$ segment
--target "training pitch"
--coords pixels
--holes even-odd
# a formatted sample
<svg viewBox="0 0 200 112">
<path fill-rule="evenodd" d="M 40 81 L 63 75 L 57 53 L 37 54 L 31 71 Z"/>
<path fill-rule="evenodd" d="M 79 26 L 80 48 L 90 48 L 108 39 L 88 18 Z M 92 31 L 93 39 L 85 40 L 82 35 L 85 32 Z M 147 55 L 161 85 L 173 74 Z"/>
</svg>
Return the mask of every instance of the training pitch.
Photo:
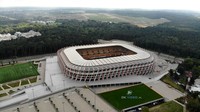
<svg viewBox="0 0 200 112">
<path fill-rule="evenodd" d="M 37 73 L 37 67 L 31 62 L 27 62 L 29 63 L 18 64 L 5 66 L 0 68 L 0 83 L 3 83 L 11 81 L 18 80 L 20 79 L 29 77 L 39 75 L 38 71 Z"/>
<path fill-rule="evenodd" d="M 145 85 L 143 84 L 139 84 L 141 85 L 137 85 L 121 89 L 116 90 L 103 93 L 99 94 L 102 98 L 112 105 L 112 106 L 118 110 L 122 110 L 127 108 L 139 105 L 145 103 L 162 98 L 163 97 Z"/>
</svg>

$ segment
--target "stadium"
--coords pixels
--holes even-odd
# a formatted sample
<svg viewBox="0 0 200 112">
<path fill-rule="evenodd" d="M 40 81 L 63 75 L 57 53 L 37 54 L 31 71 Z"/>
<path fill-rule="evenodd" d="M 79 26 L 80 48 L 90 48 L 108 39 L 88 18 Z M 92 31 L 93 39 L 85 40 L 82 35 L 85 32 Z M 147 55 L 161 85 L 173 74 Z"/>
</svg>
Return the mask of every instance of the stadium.
<svg viewBox="0 0 200 112">
<path fill-rule="evenodd" d="M 122 77 L 129 75 L 145 75 L 149 74 L 154 71 L 155 63 L 154 57 L 149 53 L 143 50 L 134 46 L 126 44 L 115 43 L 111 43 L 109 44 L 98 44 L 94 45 L 76 46 L 59 49 L 57 53 L 58 59 L 58 63 L 60 67 L 62 72 L 68 77 L 73 80 L 80 81 L 87 81 L 85 82 L 104 80 L 113 78 Z"/>
</svg>

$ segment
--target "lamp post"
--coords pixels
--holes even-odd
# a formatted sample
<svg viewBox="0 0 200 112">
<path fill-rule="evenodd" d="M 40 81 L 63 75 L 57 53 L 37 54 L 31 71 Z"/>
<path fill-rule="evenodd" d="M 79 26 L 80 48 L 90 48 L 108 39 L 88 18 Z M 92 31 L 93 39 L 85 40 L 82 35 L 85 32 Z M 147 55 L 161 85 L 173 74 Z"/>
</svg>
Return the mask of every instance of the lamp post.
<svg viewBox="0 0 200 112">
<path fill-rule="evenodd" d="M 65 80 L 63 80 L 63 87 L 65 90 Z"/>
<path fill-rule="evenodd" d="M 62 102 L 63 106 L 63 112 L 65 112 L 64 103 L 66 102 Z"/>
<path fill-rule="evenodd" d="M 53 74 L 50 74 L 51 84 L 53 87 L 52 75 Z"/>
<path fill-rule="evenodd" d="M 94 106 L 96 109 L 96 90 L 95 89 L 97 88 L 94 88 Z"/>
<path fill-rule="evenodd" d="M 34 92 L 34 88 L 32 88 L 33 98 L 35 97 Z"/>
</svg>

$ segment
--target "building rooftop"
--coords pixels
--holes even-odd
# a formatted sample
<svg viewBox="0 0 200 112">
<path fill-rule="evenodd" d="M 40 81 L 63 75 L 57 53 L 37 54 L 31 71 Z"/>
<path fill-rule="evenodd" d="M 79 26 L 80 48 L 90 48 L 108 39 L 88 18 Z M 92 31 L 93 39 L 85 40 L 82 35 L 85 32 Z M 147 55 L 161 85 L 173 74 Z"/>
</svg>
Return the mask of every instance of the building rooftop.
<svg viewBox="0 0 200 112">
<path fill-rule="evenodd" d="M 95 66 L 109 64 L 115 63 L 126 62 L 130 61 L 146 59 L 150 57 L 150 54 L 134 46 L 126 44 L 114 43 L 110 44 L 99 44 L 93 45 L 79 46 L 71 47 L 64 49 L 64 53 L 65 55 L 71 63 L 76 65 L 83 66 Z M 99 58 L 87 59 L 82 56 L 81 56 L 80 52 L 77 52 L 80 50 L 96 48 L 105 48 L 112 47 L 114 46 L 119 46 L 125 49 L 127 49 L 127 52 L 131 52 L 126 55 L 122 55 L 112 56 L 104 58 Z"/>
</svg>

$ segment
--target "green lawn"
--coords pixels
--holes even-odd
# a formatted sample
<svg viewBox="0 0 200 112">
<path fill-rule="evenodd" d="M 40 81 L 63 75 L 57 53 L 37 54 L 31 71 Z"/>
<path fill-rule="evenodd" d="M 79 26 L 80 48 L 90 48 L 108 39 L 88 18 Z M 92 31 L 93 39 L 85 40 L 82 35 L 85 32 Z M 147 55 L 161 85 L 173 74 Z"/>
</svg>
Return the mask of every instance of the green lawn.
<svg viewBox="0 0 200 112">
<path fill-rule="evenodd" d="M 5 89 L 9 89 L 10 87 L 7 86 L 7 85 L 3 85 L 1 86 Z"/>
<path fill-rule="evenodd" d="M 37 81 L 37 77 L 36 77 L 29 79 L 31 83 L 35 83 Z"/>
<path fill-rule="evenodd" d="M 149 109 L 149 112 L 183 112 L 183 106 L 182 106 L 177 103 L 173 101 L 169 101 L 169 102 L 164 103 L 160 105 L 153 107 Z"/>
<path fill-rule="evenodd" d="M 7 94 L 5 93 L 1 93 L 0 96 L 1 97 L 7 96 Z"/>
<path fill-rule="evenodd" d="M 20 79 L 25 78 L 32 76 L 35 76 L 40 74 L 37 72 L 37 68 L 36 67 L 32 62 L 28 62 L 28 63 L 19 64 L 11 65 L 3 67 L 0 68 L 0 83 L 3 83 L 11 81 Z"/>
<path fill-rule="evenodd" d="M 85 16 L 86 16 L 91 20 L 93 20 L 105 22 L 112 22 L 117 23 L 122 22 L 122 23 L 126 22 L 124 23 L 129 23 L 133 25 L 142 26 L 155 26 L 159 24 L 166 23 L 164 22 L 169 22 L 169 20 L 163 18 L 161 19 L 162 18 L 158 19 L 152 19 L 144 17 L 137 17 L 123 16 L 115 14 L 101 13 L 86 13 Z"/>
<path fill-rule="evenodd" d="M 102 98 L 112 105 L 112 106 L 118 110 L 121 110 L 130 107 L 145 103 L 150 101 L 162 98 L 163 97 L 145 85 L 144 84 L 140 84 L 140 85 L 133 86 L 121 89 L 116 90 L 103 93 L 99 94 Z M 127 93 L 129 92 L 130 94 Z"/>
<path fill-rule="evenodd" d="M 171 86 L 180 91 L 184 93 L 184 89 L 178 85 L 171 79 L 169 75 L 165 75 L 165 76 L 161 78 L 161 82 L 162 81 Z"/>
<path fill-rule="evenodd" d="M 28 80 L 22 80 L 21 83 L 21 85 L 25 85 L 29 84 Z"/>
<path fill-rule="evenodd" d="M 13 82 L 8 84 L 9 86 L 14 87 L 18 87 L 19 85 L 19 81 L 15 82 Z"/>
<path fill-rule="evenodd" d="M 90 18 L 89 19 L 98 21 L 102 21 L 105 22 L 105 21 L 109 22 L 109 21 L 118 23 L 121 22 L 125 22 L 122 20 L 119 19 L 121 18 L 115 18 L 117 17 L 114 18 L 111 16 L 103 14 L 90 14 L 92 15 L 88 15 L 86 16 Z"/>
</svg>

